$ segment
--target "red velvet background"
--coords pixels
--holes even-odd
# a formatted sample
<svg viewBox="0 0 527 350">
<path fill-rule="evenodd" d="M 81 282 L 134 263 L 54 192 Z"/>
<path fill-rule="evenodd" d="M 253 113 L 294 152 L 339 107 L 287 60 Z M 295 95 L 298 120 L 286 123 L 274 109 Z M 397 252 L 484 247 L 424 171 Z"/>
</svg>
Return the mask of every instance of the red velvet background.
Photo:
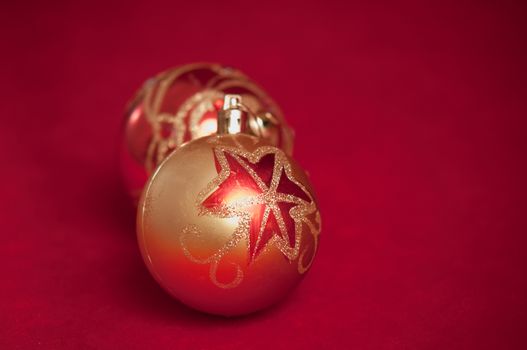
<svg viewBox="0 0 527 350">
<path fill-rule="evenodd" d="M 526 189 L 527 45 L 524 3 L 518 2 L 421 1 L 352 3 L 331 1 L 205 3 L 201 1 L 56 2 L 16 1 L 0 5 L 1 60 L 0 153 L 3 166 L 0 180 L 2 232 L 0 246 L 0 349 L 34 349 L 157 349 L 339 348 L 354 349 L 521 349 L 527 348 Z M 134 212 L 121 187 L 117 162 L 123 106 L 146 77 L 171 66 L 202 60 L 223 62 L 238 67 L 263 85 L 282 106 L 297 132 L 296 157 L 310 172 L 324 213 L 319 255 L 303 284 L 284 302 L 267 312 L 236 319 L 217 318 L 191 311 L 166 295 L 146 272 L 135 241 Z"/>
</svg>

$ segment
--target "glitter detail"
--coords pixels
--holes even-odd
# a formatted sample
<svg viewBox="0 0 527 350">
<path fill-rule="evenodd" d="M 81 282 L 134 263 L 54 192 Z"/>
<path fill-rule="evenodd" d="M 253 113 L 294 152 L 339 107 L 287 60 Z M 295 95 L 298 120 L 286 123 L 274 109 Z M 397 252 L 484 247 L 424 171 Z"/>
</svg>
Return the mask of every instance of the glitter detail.
<svg viewBox="0 0 527 350">
<path fill-rule="evenodd" d="M 165 72 L 145 82 L 142 100 L 144 113 L 152 131 L 152 136 L 149 141 L 144 159 L 144 165 L 147 173 L 151 174 L 170 152 L 182 145 L 183 143 L 201 136 L 205 136 L 200 128 L 200 122 L 207 113 L 215 112 L 215 102 L 223 99 L 227 90 L 241 89 L 247 92 L 243 94 L 247 104 L 254 108 L 258 109 L 264 106 L 270 106 L 274 111 L 261 111 L 257 117 L 260 124 L 251 123 L 249 133 L 257 134 L 261 131 L 263 123 L 270 123 L 279 129 L 277 144 L 285 149 L 290 154 L 292 150 L 292 133 L 283 120 L 273 103 L 257 85 L 249 81 L 247 77 L 238 71 L 229 68 L 212 65 L 195 64 L 181 67 Z M 162 111 L 163 105 L 172 86 L 182 77 L 190 81 L 195 87 L 199 87 L 200 91 L 192 95 L 179 106 L 175 112 Z M 206 70 L 215 75 L 205 79 L 197 77 L 194 72 L 198 69 Z M 270 137 L 270 131 L 266 130 L 266 137 Z"/>
<path fill-rule="evenodd" d="M 153 130 L 153 135 L 148 147 L 145 162 L 145 166 L 149 174 L 164 159 L 169 152 L 182 145 L 185 141 L 185 136 L 187 133 L 187 123 L 193 138 L 197 136 L 199 122 L 206 113 L 215 111 L 214 105 L 214 101 L 222 98 L 225 94 L 216 90 L 205 90 L 194 94 L 184 102 L 175 114 L 165 113 L 155 113 L 160 109 L 160 105 L 166 92 L 170 85 L 163 81 L 154 96 L 153 89 L 148 90 L 145 99 L 145 114 Z M 168 137 L 163 134 L 163 125 L 168 125 L 171 131 Z M 188 122 L 185 120 L 190 113 Z"/>
<path fill-rule="evenodd" d="M 186 237 L 190 235 L 196 236 L 200 234 L 199 229 L 194 225 L 189 225 L 183 230 L 183 234 L 180 238 L 181 245 L 184 253 L 192 262 L 200 264 L 210 264 L 210 272 L 209 274 L 212 282 L 217 286 L 221 288 L 233 288 L 240 284 L 243 278 L 243 273 L 241 268 L 239 265 L 235 265 L 236 269 L 236 276 L 230 283 L 222 283 L 217 280 L 217 271 L 219 263 L 225 254 L 231 249 L 238 244 L 238 243 L 243 237 L 240 231 L 236 230 L 228 243 L 223 246 L 220 250 L 213 255 L 207 258 L 199 259 L 193 256 L 186 245 Z"/>
<path fill-rule="evenodd" d="M 228 241 L 211 256 L 205 259 L 198 259 L 191 254 L 185 242 L 188 235 L 199 235 L 200 231 L 196 226 L 190 225 L 185 228 L 180 240 L 184 253 L 191 261 L 201 264 L 210 264 L 210 279 L 216 286 L 223 288 L 234 288 L 243 281 L 243 273 L 241 267 L 237 265 L 237 275 L 230 283 L 220 283 L 217 279 L 216 272 L 221 259 L 243 239 L 248 241 L 248 264 L 253 263 L 268 246 L 276 246 L 291 263 L 298 258 L 298 272 L 303 275 L 310 267 L 317 249 L 320 230 L 320 215 L 314 199 L 305 186 L 294 178 L 292 168 L 284 152 L 273 146 L 262 146 L 251 152 L 245 150 L 235 138 L 211 137 L 209 141 L 214 144 L 213 151 L 219 174 L 197 195 L 196 204 L 199 215 L 206 215 L 221 218 L 236 218 L 239 223 Z M 304 265 L 304 258 L 308 248 L 300 252 L 303 227 L 307 227 L 314 240 L 312 257 L 308 263 Z M 253 190 L 252 194 L 242 196 L 231 201 L 225 201 L 225 195 L 232 184 Z M 271 174 L 259 174 L 255 166 L 261 161 L 268 161 L 271 156 L 273 161 Z M 300 195 L 285 193 L 280 191 L 285 181 L 290 181 L 289 187 L 298 187 Z M 294 223 L 294 232 L 289 232 L 286 224 L 287 214 Z M 254 220 L 255 211 L 260 211 L 261 217 L 258 227 L 254 227 Z M 231 179 L 231 173 L 239 174 L 241 169 L 245 170 L 245 175 L 235 180 Z M 279 206 L 286 203 L 288 210 L 285 214 Z M 268 223 L 279 229 L 270 231 L 267 227 Z M 314 221 L 309 220 L 309 216 L 314 216 Z"/>
</svg>

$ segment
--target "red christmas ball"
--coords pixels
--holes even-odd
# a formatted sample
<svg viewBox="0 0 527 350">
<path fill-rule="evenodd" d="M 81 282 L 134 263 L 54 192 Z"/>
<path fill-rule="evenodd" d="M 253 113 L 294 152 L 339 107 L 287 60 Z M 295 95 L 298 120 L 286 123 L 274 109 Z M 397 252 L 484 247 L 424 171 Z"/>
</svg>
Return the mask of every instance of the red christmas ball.
<svg viewBox="0 0 527 350">
<path fill-rule="evenodd" d="M 127 108 L 121 154 L 121 167 L 125 185 L 131 197 L 136 202 L 149 176 L 170 152 L 188 141 L 215 133 L 217 127 L 216 122 L 218 112 L 222 107 L 225 94 L 237 94 L 242 96 L 245 104 L 256 117 L 248 122 L 246 132 L 257 136 L 282 149 L 288 154 L 292 154 L 293 140 L 293 133 L 286 123 L 279 108 L 263 90 L 238 70 L 217 64 L 199 63 L 179 67 L 166 71 L 145 82 Z"/>
<path fill-rule="evenodd" d="M 144 260 L 154 278 L 173 296 L 189 306 L 208 313 L 231 316 L 253 312 L 276 303 L 298 284 L 311 265 L 317 249 L 320 230 L 320 216 L 317 203 L 306 173 L 287 154 L 263 140 L 249 135 L 238 134 L 234 135 L 212 135 L 186 143 L 168 156 L 149 180 L 139 204 L 137 222 L 138 240 Z"/>
</svg>

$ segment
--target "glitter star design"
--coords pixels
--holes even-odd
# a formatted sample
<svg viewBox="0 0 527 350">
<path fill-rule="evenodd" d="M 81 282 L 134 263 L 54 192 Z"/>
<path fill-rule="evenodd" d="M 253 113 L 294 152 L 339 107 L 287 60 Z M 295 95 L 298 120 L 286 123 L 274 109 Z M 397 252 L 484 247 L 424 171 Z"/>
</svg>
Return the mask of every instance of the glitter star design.
<svg viewBox="0 0 527 350">
<path fill-rule="evenodd" d="M 306 219 L 306 215 L 313 213 L 317 210 L 312 197 L 303 185 L 294 179 L 289 162 L 281 150 L 274 147 L 261 147 L 252 153 L 236 148 L 220 147 L 214 149 L 214 157 L 218 175 L 200 195 L 198 199 L 198 204 L 201 215 L 212 215 L 224 218 L 238 218 L 238 232 L 248 240 L 249 254 L 248 264 L 252 263 L 268 245 L 275 244 L 286 257 L 291 261 L 298 257 L 302 228 L 302 224 Z"/>
</svg>

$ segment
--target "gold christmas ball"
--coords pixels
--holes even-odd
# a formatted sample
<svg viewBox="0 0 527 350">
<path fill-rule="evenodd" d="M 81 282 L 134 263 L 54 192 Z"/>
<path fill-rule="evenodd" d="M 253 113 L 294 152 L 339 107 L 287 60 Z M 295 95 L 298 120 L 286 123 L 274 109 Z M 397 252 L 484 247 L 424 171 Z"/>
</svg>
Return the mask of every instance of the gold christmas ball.
<svg viewBox="0 0 527 350">
<path fill-rule="evenodd" d="M 165 159 L 150 178 L 139 203 L 137 221 L 138 240 L 145 263 L 153 276 L 162 287 L 186 305 L 205 312 L 230 316 L 254 312 L 277 302 L 296 286 L 311 266 L 318 246 L 320 227 L 320 215 L 316 199 L 307 175 L 292 158 L 263 139 L 244 134 L 205 136 L 182 145 Z"/>
<path fill-rule="evenodd" d="M 245 132 L 265 139 L 271 144 L 282 149 L 288 154 L 292 154 L 293 142 L 293 133 L 285 121 L 280 108 L 259 86 L 238 70 L 217 64 L 203 63 L 195 63 L 171 69 L 161 73 L 145 82 L 127 108 L 124 129 L 123 143 L 121 149 L 121 165 L 124 182 L 131 196 L 136 202 L 149 176 L 169 153 L 184 143 L 217 132 L 217 115 L 222 106 L 225 94 L 237 94 L 242 96 L 245 105 L 256 117 L 248 121 Z"/>
</svg>

